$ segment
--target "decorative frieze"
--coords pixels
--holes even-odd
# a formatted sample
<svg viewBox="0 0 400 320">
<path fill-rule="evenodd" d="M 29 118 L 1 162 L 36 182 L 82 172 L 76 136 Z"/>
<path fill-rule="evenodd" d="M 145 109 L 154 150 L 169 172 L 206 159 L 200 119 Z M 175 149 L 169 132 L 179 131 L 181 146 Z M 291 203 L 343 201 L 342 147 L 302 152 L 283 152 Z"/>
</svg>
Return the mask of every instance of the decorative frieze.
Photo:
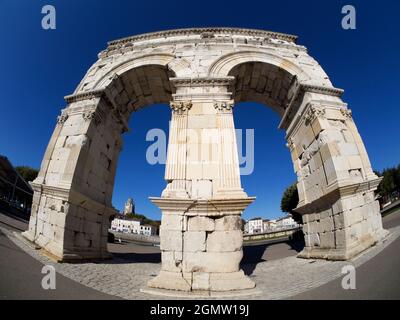
<svg viewBox="0 0 400 320">
<path fill-rule="evenodd" d="M 235 82 L 235 77 L 231 76 L 226 76 L 228 77 L 213 77 L 183 78 L 170 78 L 171 83 L 176 87 L 194 87 L 215 86 L 226 86 L 233 85 Z"/>
</svg>

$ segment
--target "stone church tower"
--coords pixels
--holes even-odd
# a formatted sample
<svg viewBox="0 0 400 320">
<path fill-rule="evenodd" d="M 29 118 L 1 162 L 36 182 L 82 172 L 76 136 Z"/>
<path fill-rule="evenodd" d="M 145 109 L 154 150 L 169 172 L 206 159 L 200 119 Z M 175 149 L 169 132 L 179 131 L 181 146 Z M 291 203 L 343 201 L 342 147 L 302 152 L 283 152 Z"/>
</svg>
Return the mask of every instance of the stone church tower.
<svg viewBox="0 0 400 320">
<path fill-rule="evenodd" d="M 124 215 L 131 214 L 131 213 L 135 213 L 135 206 L 132 198 L 128 198 L 127 202 L 125 204 L 124 211 Z"/>
</svg>

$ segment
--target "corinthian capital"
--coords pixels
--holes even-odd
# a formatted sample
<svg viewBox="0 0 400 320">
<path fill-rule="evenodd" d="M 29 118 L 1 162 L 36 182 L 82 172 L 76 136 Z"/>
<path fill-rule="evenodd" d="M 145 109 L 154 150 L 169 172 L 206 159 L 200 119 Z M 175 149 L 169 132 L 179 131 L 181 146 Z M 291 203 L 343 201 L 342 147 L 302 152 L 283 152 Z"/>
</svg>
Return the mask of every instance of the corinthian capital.
<svg viewBox="0 0 400 320">
<path fill-rule="evenodd" d="M 325 114 L 325 110 L 321 108 L 323 107 L 319 107 L 312 105 L 310 105 L 304 117 L 306 123 L 311 123 L 314 119 L 318 117 L 323 117 Z"/>
<path fill-rule="evenodd" d="M 192 105 L 193 104 L 189 101 L 181 101 L 175 102 L 175 101 L 170 103 L 170 106 L 173 112 L 174 113 L 180 115 L 191 109 Z"/>
<path fill-rule="evenodd" d="M 101 121 L 101 118 L 100 113 L 94 110 L 88 110 L 90 111 L 85 111 L 82 115 L 85 121 L 89 121 L 93 120 L 97 126 Z"/>
<path fill-rule="evenodd" d="M 63 125 L 68 118 L 68 115 L 66 114 L 61 114 L 61 115 L 57 117 L 57 124 L 62 125 Z"/>
<path fill-rule="evenodd" d="M 213 107 L 221 112 L 231 112 L 233 108 L 234 105 L 233 101 L 222 101 L 218 102 L 215 102 Z"/>
<path fill-rule="evenodd" d="M 344 108 L 340 109 L 340 110 L 343 116 L 345 116 L 347 118 L 351 119 L 352 117 L 352 111 L 349 109 Z"/>
</svg>

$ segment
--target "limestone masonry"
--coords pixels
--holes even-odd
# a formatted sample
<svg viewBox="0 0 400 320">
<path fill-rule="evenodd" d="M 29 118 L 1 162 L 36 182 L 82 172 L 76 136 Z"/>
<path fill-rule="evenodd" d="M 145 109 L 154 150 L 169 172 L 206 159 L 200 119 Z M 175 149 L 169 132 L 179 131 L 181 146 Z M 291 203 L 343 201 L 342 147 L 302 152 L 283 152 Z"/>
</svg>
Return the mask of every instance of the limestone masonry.
<svg viewBox="0 0 400 320">
<path fill-rule="evenodd" d="M 306 246 L 300 257 L 346 260 L 368 248 L 384 236 L 378 203 L 373 196 L 380 180 L 373 172 L 366 150 L 347 106 L 341 99 L 343 91 L 334 87 L 321 67 L 307 52 L 306 48 L 297 44 L 295 36 L 259 30 L 227 28 L 204 28 L 175 30 L 145 34 L 110 42 L 87 73 L 73 94 L 66 97 L 67 107 L 62 110 L 45 154 L 39 175 L 32 185 L 35 190 L 29 229 L 24 235 L 62 261 L 107 258 L 107 234 L 110 216 L 116 212 L 111 203 L 118 156 L 122 148 L 122 134 L 127 131 L 129 118 L 134 111 L 154 103 L 169 103 L 171 108 L 171 124 L 165 177 L 166 187 L 160 196 L 149 199 L 162 210 L 161 240 L 162 266 L 160 274 L 149 282 L 150 287 L 187 291 L 196 290 L 226 291 L 252 288 L 256 285 L 238 267 L 242 257 L 241 214 L 255 198 L 247 195 L 241 186 L 233 116 L 234 103 L 252 100 L 267 105 L 281 116 L 280 128 L 286 131 L 286 138 L 297 177 L 300 202 L 297 209 L 303 216 Z"/>
</svg>

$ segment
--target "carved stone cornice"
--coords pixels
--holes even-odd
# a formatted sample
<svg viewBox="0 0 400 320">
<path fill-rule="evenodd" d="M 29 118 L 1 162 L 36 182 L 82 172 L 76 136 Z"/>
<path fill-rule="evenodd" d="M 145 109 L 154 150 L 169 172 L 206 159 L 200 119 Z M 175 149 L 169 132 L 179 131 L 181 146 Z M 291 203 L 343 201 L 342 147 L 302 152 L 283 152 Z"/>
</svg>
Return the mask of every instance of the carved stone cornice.
<svg viewBox="0 0 400 320">
<path fill-rule="evenodd" d="M 270 39 L 276 39 L 294 43 L 296 42 L 298 36 L 274 32 L 254 29 L 236 28 L 187 28 L 185 29 L 176 29 L 142 34 L 128 37 L 108 42 L 108 50 L 112 50 L 124 45 L 130 43 L 155 39 L 164 39 L 169 37 L 186 36 L 197 35 L 204 38 L 209 38 L 209 35 L 213 35 L 212 39 L 214 39 L 216 35 L 228 35 L 232 36 L 234 35 L 258 37 Z"/>
<path fill-rule="evenodd" d="M 163 212 L 167 211 L 174 212 L 183 212 L 184 215 L 189 216 L 222 216 L 228 214 L 241 214 L 245 209 L 249 205 L 255 200 L 255 197 L 232 198 L 228 199 L 222 198 L 220 199 L 216 198 L 207 200 L 199 199 L 192 199 L 170 198 L 149 197 L 150 201 L 161 209 Z"/>
<path fill-rule="evenodd" d="M 337 97 L 341 97 L 345 91 L 342 89 L 332 87 L 328 87 L 312 85 L 308 85 L 302 84 L 301 87 L 301 91 L 306 92 L 316 93 L 333 96 Z"/>
<path fill-rule="evenodd" d="M 192 103 L 189 101 L 172 101 L 174 102 L 170 102 L 170 106 L 174 114 L 182 115 L 183 114 L 192 108 Z"/>
<path fill-rule="evenodd" d="M 104 90 L 92 90 L 94 91 L 83 92 L 75 94 L 65 96 L 64 98 L 66 102 L 70 104 L 70 103 L 97 98 L 101 98 L 103 96 L 104 92 Z"/>
</svg>

